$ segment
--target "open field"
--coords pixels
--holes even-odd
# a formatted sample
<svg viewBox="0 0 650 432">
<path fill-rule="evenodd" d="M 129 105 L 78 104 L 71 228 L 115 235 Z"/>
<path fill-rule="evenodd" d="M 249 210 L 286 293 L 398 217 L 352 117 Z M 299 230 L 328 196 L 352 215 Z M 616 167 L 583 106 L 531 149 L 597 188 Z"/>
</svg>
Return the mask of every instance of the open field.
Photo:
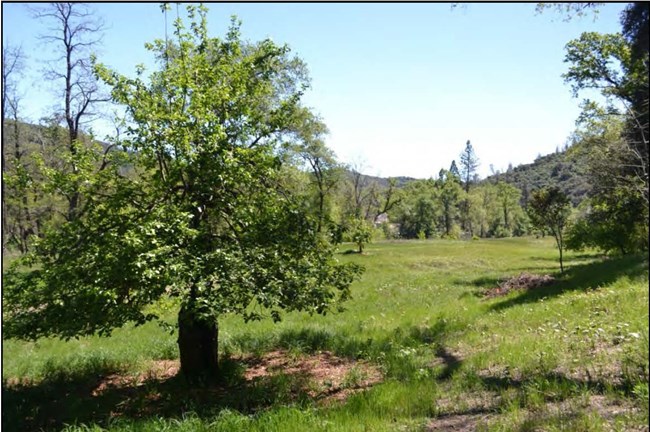
<svg viewBox="0 0 650 432">
<path fill-rule="evenodd" d="M 217 388 L 191 389 L 178 376 L 176 336 L 155 323 L 116 330 L 111 338 L 85 338 L 65 342 L 51 339 L 34 342 L 3 341 L 2 427 L 6 431 L 21 430 L 254 431 L 536 430 L 624 431 L 648 429 L 648 257 L 604 258 L 595 253 L 567 253 L 565 275 L 560 275 L 553 239 L 520 238 L 471 241 L 422 241 L 382 242 L 369 245 L 364 255 L 343 253 L 352 245 L 343 246 L 338 259 L 356 261 L 367 267 L 363 277 L 352 285 L 353 298 L 342 313 L 314 316 L 292 312 L 278 325 L 270 320 L 245 324 L 236 316 L 223 317 L 220 324 L 220 346 L 224 383 Z M 554 277 L 555 281 L 541 287 L 485 298 L 484 292 L 523 272 Z M 176 317 L 173 303 L 156 306 L 171 323 Z"/>
</svg>

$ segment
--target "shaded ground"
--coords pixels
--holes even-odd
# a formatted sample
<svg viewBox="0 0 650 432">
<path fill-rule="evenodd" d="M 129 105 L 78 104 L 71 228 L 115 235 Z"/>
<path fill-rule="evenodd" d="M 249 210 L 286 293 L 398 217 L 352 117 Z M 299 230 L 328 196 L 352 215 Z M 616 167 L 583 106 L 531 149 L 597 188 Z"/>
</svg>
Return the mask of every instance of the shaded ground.
<svg viewBox="0 0 650 432">
<path fill-rule="evenodd" d="M 180 417 L 186 411 L 194 411 L 200 416 L 216 415 L 221 409 L 228 408 L 250 413 L 278 404 L 295 403 L 308 403 L 329 404 L 343 400 L 351 394 L 366 389 L 382 380 L 382 375 L 376 367 L 368 363 L 338 357 L 326 351 L 311 355 L 295 354 L 280 349 L 258 357 L 224 358 L 221 365 L 224 382 L 219 385 L 200 388 L 188 386 L 179 374 L 179 363 L 175 360 L 154 361 L 144 373 L 133 374 L 117 371 L 93 371 L 78 377 L 62 377 L 37 383 L 3 382 L 3 408 L 2 425 L 4 430 L 59 430 L 64 424 L 93 423 L 105 425 L 114 418 L 140 418 L 152 416 Z"/>
</svg>

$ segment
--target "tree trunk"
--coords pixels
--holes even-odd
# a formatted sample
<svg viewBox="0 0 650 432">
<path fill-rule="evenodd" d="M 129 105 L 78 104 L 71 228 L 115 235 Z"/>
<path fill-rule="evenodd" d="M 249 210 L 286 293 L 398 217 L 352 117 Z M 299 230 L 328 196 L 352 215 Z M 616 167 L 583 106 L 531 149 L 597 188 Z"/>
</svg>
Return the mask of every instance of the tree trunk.
<svg viewBox="0 0 650 432">
<path fill-rule="evenodd" d="M 4 180 L 1 182 L 2 218 L 2 232 L 1 237 L 2 247 L 2 251 L 3 257 L 6 248 L 7 242 L 7 237 L 9 232 L 8 227 L 7 217 L 6 194 L 5 184 Z M 5 150 L 5 146 L 4 133 L 2 136 L 2 147 L 0 150 L 2 154 L 1 163 L 1 168 L 3 180 L 6 172 Z M 2 125 L 4 128 L 4 109 L 3 107 L 2 118 Z"/>
<path fill-rule="evenodd" d="M 562 274 L 564 273 L 563 264 L 563 240 L 562 236 L 561 227 L 560 230 L 556 235 L 555 233 L 556 242 L 559 252 L 560 263 L 561 273 Z"/>
<path fill-rule="evenodd" d="M 182 307 L 178 316 L 179 331 L 178 342 L 180 354 L 180 370 L 190 384 L 205 384 L 215 381 L 218 376 L 218 324 L 216 318 L 209 322 L 199 319 L 194 311 Z"/>
</svg>

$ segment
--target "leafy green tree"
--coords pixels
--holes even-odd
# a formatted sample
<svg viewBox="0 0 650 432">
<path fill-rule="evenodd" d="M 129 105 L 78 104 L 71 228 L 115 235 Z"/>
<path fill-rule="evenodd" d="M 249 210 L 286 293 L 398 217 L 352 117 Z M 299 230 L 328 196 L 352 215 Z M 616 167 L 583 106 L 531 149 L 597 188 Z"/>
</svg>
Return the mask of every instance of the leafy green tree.
<svg viewBox="0 0 650 432">
<path fill-rule="evenodd" d="M 394 220 L 399 224 L 399 233 L 402 238 L 418 238 L 421 232 L 427 238 L 432 237 L 436 232 L 436 221 L 439 215 L 438 197 L 439 192 L 436 188 L 433 180 L 418 180 L 410 183 L 402 190 L 401 197 L 393 212 Z"/>
<path fill-rule="evenodd" d="M 647 38 L 648 14 L 648 4 L 635 3 L 628 6 L 622 16 L 623 34 L 611 34 L 585 33 L 567 45 L 567 53 L 565 61 L 569 63 L 569 70 L 564 76 L 576 96 L 584 89 L 596 89 L 607 98 L 607 105 L 603 107 L 591 101 L 585 101 L 580 119 L 582 127 L 582 141 L 590 150 L 589 169 L 593 186 L 590 196 L 592 210 L 585 213 L 592 223 L 599 223 L 599 228 L 594 231 L 603 233 L 607 228 L 618 227 L 623 223 L 630 225 L 625 239 L 621 239 L 620 244 L 635 245 L 634 249 L 648 249 L 647 227 L 649 218 L 648 199 L 649 182 L 648 149 L 648 81 L 649 67 Z M 635 207 L 628 212 L 619 211 L 618 203 L 623 202 Z M 594 237 L 602 240 L 622 234 L 619 228 L 612 230 L 612 236 L 600 235 Z M 619 133 L 612 133 L 612 124 L 624 123 Z M 611 242 L 605 241 L 601 246 L 605 249 L 611 248 Z"/>
<path fill-rule="evenodd" d="M 333 153 L 325 144 L 324 137 L 328 132 L 326 125 L 308 110 L 303 109 L 300 115 L 305 117 L 300 120 L 296 133 L 298 140 L 293 149 L 307 166 L 311 173 L 311 184 L 314 191 L 315 205 L 315 211 L 318 222 L 317 231 L 321 232 L 324 225 L 333 222 L 328 209 L 335 188 L 339 185 L 342 176 L 341 169 Z"/>
<path fill-rule="evenodd" d="M 491 218 L 497 217 L 501 214 L 496 209 L 496 189 L 494 185 L 487 182 L 476 187 L 471 190 L 467 199 L 470 201 L 469 216 L 474 231 L 481 237 L 487 237 L 490 232 L 490 227 L 495 224 L 491 222 Z"/>
<path fill-rule="evenodd" d="M 521 193 L 519 189 L 514 186 L 503 181 L 499 181 L 496 186 L 496 196 L 499 208 L 501 212 L 503 226 L 507 233 L 507 236 L 511 235 L 515 224 L 517 213 L 521 209 L 519 204 Z"/>
<path fill-rule="evenodd" d="M 88 334 L 106 335 L 127 322 L 143 323 L 157 317 L 145 308 L 163 297 L 177 298 L 180 303 L 178 318 L 178 340 L 182 373 L 193 383 L 218 377 L 218 318 L 224 314 L 237 313 L 249 321 L 267 315 L 279 320 L 281 310 L 301 310 L 323 314 L 349 296 L 349 285 L 360 270 L 358 266 L 338 264 L 333 257 L 335 246 L 317 231 L 317 220 L 304 210 L 296 198 L 282 188 L 280 147 L 287 133 L 296 129 L 301 109 L 299 101 L 307 81 L 302 61 L 289 56 L 289 49 L 267 40 L 249 44 L 240 38 L 239 24 L 234 19 L 225 39 L 208 37 L 205 6 L 187 5 L 190 29 L 183 28 L 182 19 L 175 22 L 175 53 L 169 56 L 165 41 L 157 40 L 146 47 L 165 61 L 162 68 L 143 81 L 144 68 L 138 67 L 137 78 L 128 78 L 97 64 L 96 73 L 111 87 L 113 100 L 127 107 L 129 128 L 120 145 L 125 151 L 108 153 L 106 169 L 97 172 L 94 167 L 101 155 L 82 146 L 71 157 L 79 170 L 75 173 L 63 170 L 52 174 L 61 187 L 78 180 L 87 201 L 83 214 L 46 233 L 30 252 L 6 274 L 3 289 L 5 337 L 36 338 L 53 334 L 65 338 Z M 137 177 L 120 175 L 121 167 L 133 166 Z"/>
<path fill-rule="evenodd" d="M 581 250 L 587 247 L 598 248 L 606 252 L 614 250 L 624 254 L 647 248 L 648 227 L 646 221 L 644 201 L 636 186 L 629 183 L 630 179 L 620 172 L 626 161 L 626 151 L 629 147 L 625 140 L 623 133 L 625 126 L 624 120 L 617 116 L 599 116 L 591 119 L 578 136 L 582 145 L 589 149 L 588 161 L 590 177 L 593 183 L 593 189 L 588 199 L 582 204 L 578 219 L 570 228 L 567 234 L 567 249 Z"/>
<path fill-rule="evenodd" d="M 364 246 L 369 243 L 372 239 L 373 231 L 373 225 L 365 219 L 361 218 L 353 218 L 348 225 L 348 230 L 350 238 L 357 246 L 359 254 L 362 254 Z"/>
<path fill-rule="evenodd" d="M 10 239 L 24 252 L 27 248 L 27 238 L 32 231 L 31 216 L 27 203 L 26 187 L 28 183 L 28 179 L 24 159 L 24 151 L 21 138 L 21 126 L 19 118 L 20 97 L 16 89 L 17 80 L 23 73 L 25 56 L 21 48 L 11 46 L 3 44 L 2 53 L 2 153 L 2 247 L 3 254 Z M 9 146 L 14 151 L 8 152 Z M 11 162 L 11 170 L 7 169 Z M 11 118 L 11 124 L 7 121 Z M 11 140 L 12 146 L 8 145 Z M 7 197 L 11 195 L 13 199 Z"/>
<path fill-rule="evenodd" d="M 455 237 L 454 229 L 458 215 L 458 205 L 463 196 L 464 191 L 460 185 L 457 175 L 450 171 L 445 176 L 444 180 L 440 184 L 440 193 L 439 197 L 442 209 L 442 224 L 444 231 L 444 235 L 447 237 Z M 456 165 L 452 162 L 452 166 Z"/>
<path fill-rule="evenodd" d="M 400 226 L 406 238 L 419 238 L 423 235 L 426 238 L 431 238 L 436 231 L 435 222 L 437 214 L 436 207 L 433 197 L 423 196 L 419 196 L 416 200 L 411 210 L 405 216 Z"/>
<path fill-rule="evenodd" d="M 533 225 L 538 229 L 550 232 L 556 240 L 556 244 L 559 252 L 559 258 L 561 271 L 563 274 L 563 249 L 565 248 L 564 237 L 564 232 L 571 210 L 570 199 L 557 187 L 539 189 L 533 192 L 528 204 L 528 214 Z"/>
</svg>

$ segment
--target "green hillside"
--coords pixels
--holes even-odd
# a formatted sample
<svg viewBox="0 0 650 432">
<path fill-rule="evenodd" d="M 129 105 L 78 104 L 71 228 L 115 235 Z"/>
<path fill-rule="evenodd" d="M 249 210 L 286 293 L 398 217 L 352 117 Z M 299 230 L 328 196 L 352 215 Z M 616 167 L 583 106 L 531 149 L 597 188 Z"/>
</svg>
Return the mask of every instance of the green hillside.
<svg viewBox="0 0 650 432">
<path fill-rule="evenodd" d="M 514 185 L 522 191 L 522 200 L 524 200 L 531 191 L 547 186 L 557 186 L 570 198 L 574 207 L 587 197 L 591 187 L 589 183 L 587 171 L 587 152 L 579 143 L 566 150 L 538 157 L 533 163 L 520 165 L 506 172 L 489 176 L 485 181 L 494 182 L 501 180 Z"/>
</svg>

